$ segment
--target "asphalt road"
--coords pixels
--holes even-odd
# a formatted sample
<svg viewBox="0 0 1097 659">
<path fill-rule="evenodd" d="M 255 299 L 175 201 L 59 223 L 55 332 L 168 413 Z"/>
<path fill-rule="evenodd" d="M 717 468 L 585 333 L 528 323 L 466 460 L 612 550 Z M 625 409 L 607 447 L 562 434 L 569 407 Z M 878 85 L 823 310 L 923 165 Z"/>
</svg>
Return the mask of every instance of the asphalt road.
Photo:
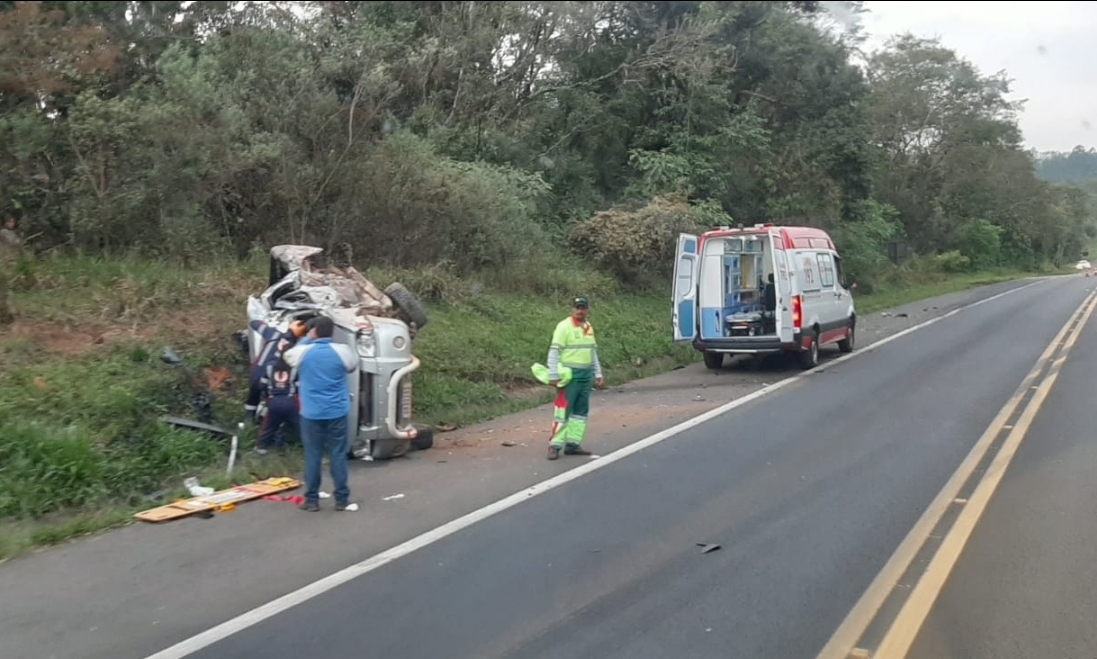
<svg viewBox="0 0 1097 659">
<path fill-rule="evenodd" d="M 804 380 L 518 505 L 245 629 L 192 655 L 206 659 L 244 659 L 269 653 L 318 659 L 372 656 L 405 659 L 448 657 L 580 658 L 759 657 L 811 659 L 817 653 L 1093 285 L 1089 278 L 1050 279 L 951 317 Z M 1094 580 L 1086 571 L 1097 539 L 1089 513 L 1097 448 L 1085 437 L 1092 406 L 1086 404 L 1085 373 L 1097 357 L 1094 330 L 1088 327 L 1031 433 L 1040 441 L 1027 441 L 915 646 L 919 657 L 1091 656 Z M 296 560 L 310 560 L 309 539 L 302 537 Z M 703 554 L 697 543 L 719 544 L 720 550 Z"/>
<path fill-rule="evenodd" d="M 1097 366 L 1097 322 L 1091 322 L 1084 328 L 1051 393 L 1017 452 L 908 655 L 912 659 L 1030 659 L 1034 657 L 1097 657 L 1097 569 L 1097 407 L 1094 403 Z"/>
</svg>

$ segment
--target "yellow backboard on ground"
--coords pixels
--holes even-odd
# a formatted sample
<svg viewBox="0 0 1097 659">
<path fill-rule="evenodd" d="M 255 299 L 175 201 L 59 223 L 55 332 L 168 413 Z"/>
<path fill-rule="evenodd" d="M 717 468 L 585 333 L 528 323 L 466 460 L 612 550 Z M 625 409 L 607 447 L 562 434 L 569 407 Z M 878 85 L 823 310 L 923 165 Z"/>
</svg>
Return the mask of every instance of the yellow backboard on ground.
<svg viewBox="0 0 1097 659">
<path fill-rule="evenodd" d="M 249 484 L 237 486 L 208 495 L 181 500 L 136 514 L 136 518 L 142 521 L 153 523 L 166 522 L 200 513 L 213 512 L 223 508 L 227 510 L 238 504 L 300 487 L 301 483 L 293 478 L 282 477 L 267 479 Z"/>
</svg>

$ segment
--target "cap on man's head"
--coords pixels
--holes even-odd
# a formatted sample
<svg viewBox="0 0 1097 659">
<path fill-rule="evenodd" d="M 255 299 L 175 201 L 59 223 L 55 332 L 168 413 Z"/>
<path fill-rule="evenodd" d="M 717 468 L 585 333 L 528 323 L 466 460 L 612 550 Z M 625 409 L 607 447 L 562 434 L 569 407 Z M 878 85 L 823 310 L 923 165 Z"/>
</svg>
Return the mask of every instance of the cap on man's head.
<svg viewBox="0 0 1097 659">
<path fill-rule="evenodd" d="M 573 301 L 573 308 L 580 309 L 585 309 L 589 308 L 589 302 L 587 298 L 581 296 L 579 297 L 575 297 Z"/>
</svg>

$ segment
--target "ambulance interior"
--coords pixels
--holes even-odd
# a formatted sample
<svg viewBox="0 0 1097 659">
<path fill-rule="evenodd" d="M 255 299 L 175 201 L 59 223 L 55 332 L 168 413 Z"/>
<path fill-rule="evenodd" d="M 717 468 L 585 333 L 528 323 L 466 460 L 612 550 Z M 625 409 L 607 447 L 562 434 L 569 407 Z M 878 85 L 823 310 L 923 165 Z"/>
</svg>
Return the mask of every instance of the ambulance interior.
<svg viewBox="0 0 1097 659">
<path fill-rule="evenodd" d="M 701 339 L 708 339 L 777 335 L 776 292 L 771 239 L 768 234 L 744 234 L 706 240 L 700 268 L 699 306 L 701 311 Z"/>
</svg>

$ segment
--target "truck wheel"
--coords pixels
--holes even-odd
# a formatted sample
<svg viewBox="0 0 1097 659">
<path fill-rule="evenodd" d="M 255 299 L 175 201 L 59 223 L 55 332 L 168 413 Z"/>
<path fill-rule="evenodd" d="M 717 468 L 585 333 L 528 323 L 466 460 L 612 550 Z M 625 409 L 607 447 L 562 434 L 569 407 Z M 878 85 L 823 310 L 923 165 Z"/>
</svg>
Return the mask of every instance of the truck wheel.
<svg viewBox="0 0 1097 659">
<path fill-rule="evenodd" d="M 855 348 L 855 324 L 851 321 L 849 329 L 849 334 L 847 338 L 839 341 L 838 346 L 841 353 L 851 353 Z"/>
<path fill-rule="evenodd" d="M 724 361 L 725 353 L 711 352 L 706 351 L 703 354 L 704 365 L 711 370 L 718 370 L 722 368 Z"/>
<path fill-rule="evenodd" d="M 388 439 L 373 440 L 371 448 L 371 455 L 374 460 L 388 460 L 398 458 L 404 456 L 409 450 L 411 446 L 411 441 L 407 439 L 402 439 L 386 438 Z"/>
<path fill-rule="evenodd" d="M 817 366 L 819 362 L 819 356 L 818 333 L 812 335 L 809 350 L 799 352 L 799 359 L 802 369 L 809 370 Z"/>
<path fill-rule="evenodd" d="M 418 329 L 424 328 L 428 322 L 428 317 L 422 304 L 404 285 L 398 282 L 394 282 L 384 289 L 385 294 L 389 296 L 395 307 L 406 315 L 409 320 L 415 324 Z"/>
<path fill-rule="evenodd" d="M 417 434 L 416 438 L 411 441 L 411 450 L 418 451 L 427 450 L 433 447 L 433 443 L 434 431 L 433 427 L 427 426 L 416 426 Z"/>
</svg>

